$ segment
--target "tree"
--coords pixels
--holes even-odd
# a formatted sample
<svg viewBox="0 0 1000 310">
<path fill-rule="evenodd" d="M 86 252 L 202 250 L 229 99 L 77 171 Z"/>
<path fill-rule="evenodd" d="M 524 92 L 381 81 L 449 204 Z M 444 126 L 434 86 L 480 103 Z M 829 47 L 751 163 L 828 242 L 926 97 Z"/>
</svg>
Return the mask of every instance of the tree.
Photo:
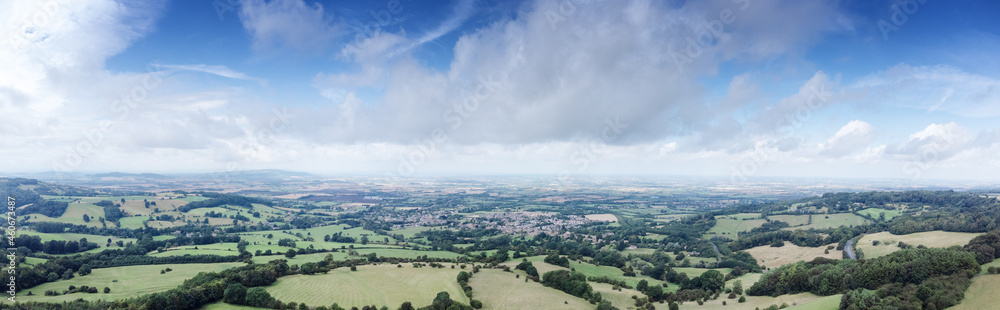
<svg viewBox="0 0 1000 310">
<path fill-rule="evenodd" d="M 366 245 L 368 242 L 369 241 L 366 235 L 363 235 L 361 239 L 361 243 L 362 245 Z"/>
<path fill-rule="evenodd" d="M 294 258 L 296 255 L 296 250 L 294 249 L 288 249 L 290 250 L 286 251 L 284 255 L 288 258 Z"/>
<path fill-rule="evenodd" d="M 448 292 L 439 292 L 433 301 L 431 307 L 438 310 L 445 310 L 452 305 L 453 301 L 452 301 Z"/>
<path fill-rule="evenodd" d="M 733 292 L 738 295 L 742 295 L 743 293 L 743 289 L 741 280 L 735 280 L 733 284 Z"/>
<path fill-rule="evenodd" d="M 610 301 L 604 300 L 598 304 L 598 305 L 596 309 L 599 310 L 611 310 L 616 309 L 612 304 Z"/>
<path fill-rule="evenodd" d="M 232 283 L 225 289 L 223 299 L 225 303 L 240 305 L 245 304 L 245 300 L 247 293 L 246 287 L 239 283 Z"/>
<path fill-rule="evenodd" d="M 478 300 L 474 299 L 471 299 L 470 302 L 470 306 L 474 308 L 475 309 L 481 309 L 483 306 L 482 302 Z"/>
<path fill-rule="evenodd" d="M 245 305 L 264 308 L 268 307 L 276 300 L 262 287 L 254 287 L 247 289 L 244 302 L 245 302 Z"/>
<path fill-rule="evenodd" d="M 740 296 L 740 298 L 738 300 L 739 303 L 743 303 L 746 302 L 746 297 L 744 296 Z"/>
<path fill-rule="evenodd" d="M 671 302 L 668 307 L 669 309 L 670 310 L 679 310 L 679 305 L 675 302 Z"/>
<path fill-rule="evenodd" d="M 407 302 L 403 302 L 401 306 L 400 306 L 398 310 L 415 310 L 415 309 L 409 301 L 405 301 Z"/>
<path fill-rule="evenodd" d="M 89 264 L 84 264 L 79 268 L 78 272 L 81 276 L 89 274 L 92 270 Z"/>
<path fill-rule="evenodd" d="M 90 219 L 89 215 L 85 214 L 84 213 L 83 218 L 84 222 L 88 222 L 89 224 Z"/>
<path fill-rule="evenodd" d="M 636 290 L 643 292 L 648 288 L 648 284 L 647 280 L 643 279 L 644 280 L 640 280 L 636 286 Z"/>
<path fill-rule="evenodd" d="M 108 287 L 104 287 L 103 292 L 103 293 L 107 294 L 111 292 L 111 289 Z"/>
</svg>

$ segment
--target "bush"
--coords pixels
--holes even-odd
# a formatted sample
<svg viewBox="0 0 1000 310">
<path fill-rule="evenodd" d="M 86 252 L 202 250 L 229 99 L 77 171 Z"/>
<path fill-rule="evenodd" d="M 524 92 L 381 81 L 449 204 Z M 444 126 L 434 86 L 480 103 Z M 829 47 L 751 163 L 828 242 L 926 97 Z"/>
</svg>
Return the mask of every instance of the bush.
<svg viewBox="0 0 1000 310">
<path fill-rule="evenodd" d="M 739 303 L 743 303 L 747 301 L 746 300 L 745 296 L 740 296 L 740 298 L 738 300 Z"/>
</svg>

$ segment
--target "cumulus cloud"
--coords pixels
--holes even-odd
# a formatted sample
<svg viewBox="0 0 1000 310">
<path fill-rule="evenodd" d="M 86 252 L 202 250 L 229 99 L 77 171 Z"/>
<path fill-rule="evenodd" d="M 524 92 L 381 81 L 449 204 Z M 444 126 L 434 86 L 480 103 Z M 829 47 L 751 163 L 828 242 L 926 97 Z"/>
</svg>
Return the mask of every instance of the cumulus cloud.
<svg viewBox="0 0 1000 310">
<path fill-rule="evenodd" d="M 824 32 L 838 30 L 836 10 L 821 4 L 756 7 L 721 0 L 710 6 L 692 2 L 679 7 L 648 1 L 579 3 L 569 12 L 554 2 L 540 1 L 528 4 L 511 19 L 505 19 L 462 36 L 454 46 L 454 59 L 444 72 L 428 68 L 405 53 L 392 60 L 365 55 L 384 55 L 384 46 L 407 44 L 396 34 L 381 33 L 370 38 L 370 42 L 348 53 L 360 70 L 346 74 L 337 72 L 317 75 L 316 87 L 342 98 L 348 85 L 377 85 L 385 90 L 379 102 L 367 102 L 356 109 L 330 108 L 322 118 L 324 123 L 357 125 L 350 130 L 324 130 L 320 140 L 345 142 L 356 141 L 408 142 L 426 137 L 434 129 L 448 130 L 451 143 L 526 143 L 581 140 L 600 134 L 609 119 L 618 119 L 629 128 L 613 144 L 643 143 L 671 136 L 684 136 L 705 131 L 702 144 L 719 143 L 746 130 L 728 114 L 743 107 L 758 93 L 746 76 L 734 79 L 726 101 L 714 104 L 696 78 L 714 73 L 721 61 L 740 58 L 753 59 L 793 52 Z M 703 31 L 705 23 L 716 20 L 723 9 L 739 16 L 737 24 L 723 25 L 722 32 L 696 55 L 684 55 L 692 61 L 680 63 L 670 55 L 684 51 L 694 37 Z M 769 47 L 755 48 L 751 54 L 734 52 L 742 41 L 732 42 L 737 35 L 743 40 L 763 40 Z M 784 16 L 812 16 L 808 18 L 774 18 L 775 9 Z M 796 28 L 796 36 L 784 37 L 776 34 Z M 350 117 L 335 113 L 349 109 Z"/>
<path fill-rule="evenodd" d="M 859 120 L 854 120 L 844 126 L 822 144 L 820 153 L 827 156 L 834 157 L 840 157 L 854 152 L 868 145 L 875 138 L 875 128 L 867 122 Z"/>
<path fill-rule="evenodd" d="M 252 35 L 254 50 L 269 52 L 288 49 L 300 51 L 318 52 L 328 47 L 332 40 L 343 33 L 335 26 L 332 17 L 326 14 L 322 4 L 318 3 L 308 4 L 301 0 L 276 0 L 272 1 L 256 0 L 242 0 L 239 12 L 239 17 L 245 29 Z"/>
</svg>

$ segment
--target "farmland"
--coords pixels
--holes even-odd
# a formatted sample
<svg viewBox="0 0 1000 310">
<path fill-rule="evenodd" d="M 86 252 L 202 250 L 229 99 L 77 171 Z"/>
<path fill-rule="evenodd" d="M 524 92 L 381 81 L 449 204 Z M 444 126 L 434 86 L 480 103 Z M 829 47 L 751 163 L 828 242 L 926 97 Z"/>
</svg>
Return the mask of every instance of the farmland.
<svg viewBox="0 0 1000 310">
<path fill-rule="evenodd" d="M 594 307 L 584 300 L 557 290 L 543 286 L 532 281 L 525 281 L 524 277 L 516 278 L 514 274 L 496 270 L 483 270 L 472 277 L 468 284 L 474 289 L 474 299 L 482 301 L 485 309 L 551 309 L 564 310 L 589 309 Z"/>
<path fill-rule="evenodd" d="M 331 270 L 328 274 L 304 275 L 295 275 L 282 278 L 266 289 L 274 296 L 285 301 L 303 303 L 313 306 L 339 304 L 345 307 L 371 305 L 386 306 L 394 309 L 407 300 L 417 306 L 427 306 L 438 292 L 447 291 L 453 299 L 467 304 L 468 302 L 455 280 L 457 275 L 461 270 L 448 268 L 441 269 L 428 267 L 416 268 L 405 263 L 401 269 L 395 265 L 383 264 L 379 265 L 360 266 L 357 271 L 351 271 L 347 268 Z"/>
<path fill-rule="evenodd" d="M 832 246 L 835 249 L 836 244 L 819 247 L 802 247 L 789 243 L 785 243 L 782 247 L 762 246 L 756 247 L 745 250 L 756 258 L 759 264 L 771 268 L 773 268 L 800 261 L 810 261 L 817 257 L 822 257 L 832 259 L 840 259 L 842 256 L 842 251 L 833 249 L 827 252 L 827 248 Z"/>
<path fill-rule="evenodd" d="M 897 243 L 902 242 L 915 246 L 922 245 L 927 247 L 942 248 L 959 245 L 963 245 L 967 243 L 973 238 L 979 235 L 978 233 L 967 233 L 936 231 L 909 234 L 907 235 L 895 235 L 888 232 L 883 232 L 866 235 L 860 239 L 857 246 L 864 252 L 866 258 L 873 258 L 887 255 L 900 249 Z M 874 241 L 878 241 L 879 245 L 873 245 Z"/>
<path fill-rule="evenodd" d="M 149 293 L 168 290 L 176 287 L 186 280 L 201 272 L 208 272 L 219 271 L 242 265 L 241 263 L 216 263 L 214 264 L 180 264 L 131 266 L 95 269 L 90 275 L 78 276 L 69 280 L 64 280 L 43 284 L 31 289 L 35 296 L 18 296 L 25 301 L 37 301 L 56 302 L 71 301 L 80 298 L 87 300 L 113 300 L 126 298 Z M 44 291 L 53 290 L 60 293 L 71 285 L 79 287 L 85 285 L 98 288 L 109 287 L 112 291 L 107 294 L 100 292 L 95 294 L 83 293 L 77 293 L 54 296 L 42 296 Z M 172 271 L 161 274 L 160 270 L 171 267 Z"/>
</svg>

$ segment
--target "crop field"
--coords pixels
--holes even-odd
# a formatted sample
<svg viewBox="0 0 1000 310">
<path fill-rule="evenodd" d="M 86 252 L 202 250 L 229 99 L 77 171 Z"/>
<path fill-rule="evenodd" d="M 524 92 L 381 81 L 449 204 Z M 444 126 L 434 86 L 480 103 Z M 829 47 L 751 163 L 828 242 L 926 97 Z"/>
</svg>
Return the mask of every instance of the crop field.
<svg viewBox="0 0 1000 310">
<path fill-rule="evenodd" d="M 616 222 L 619 220 L 618 219 L 615 215 L 611 214 L 591 214 L 584 216 L 588 219 L 590 220 L 601 221 L 612 222 Z"/>
<path fill-rule="evenodd" d="M 441 269 L 428 267 L 414 268 L 409 263 L 398 269 L 396 265 L 383 264 L 359 266 L 357 271 L 352 272 L 347 268 L 339 268 L 331 271 L 327 274 L 305 275 L 294 275 L 281 278 L 267 289 L 274 297 L 282 301 L 304 303 L 310 306 L 331 305 L 335 302 L 346 308 L 353 306 L 374 305 L 396 308 L 404 302 L 409 301 L 416 307 L 428 306 L 438 292 L 447 291 L 453 299 L 468 304 L 468 300 L 455 279 L 461 270 L 448 268 Z"/>
<path fill-rule="evenodd" d="M 812 228 L 820 229 L 829 228 L 833 228 L 841 226 L 854 226 L 864 224 L 869 222 L 868 220 L 853 213 L 836 213 L 834 214 L 814 214 L 812 217 L 812 224 L 803 226 L 791 227 L 784 228 L 787 230 L 794 230 L 799 229 L 806 230 Z"/>
<path fill-rule="evenodd" d="M 835 295 L 823 297 L 809 293 L 801 293 L 792 295 L 781 295 L 776 297 L 764 296 L 753 296 L 745 295 L 746 299 L 746 303 L 738 303 L 736 299 L 727 299 L 724 294 L 717 299 L 707 301 L 701 306 L 694 302 L 686 302 L 682 305 L 680 305 L 680 309 L 714 310 L 733 309 L 754 309 L 756 308 L 763 309 L 773 305 L 781 306 L 784 302 L 791 306 L 806 306 L 814 302 L 825 305 L 830 301 L 825 299 L 837 299 L 833 308 L 800 308 L 804 309 L 829 310 L 836 310 L 839 305 L 840 295 Z M 722 301 L 726 301 L 727 305 L 722 305 Z"/>
<path fill-rule="evenodd" d="M 758 264 L 771 268 L 775 268 L 784 265 L 801 261 L 810 261 L 817 257 L 822 257 L 832 259 L 842 259 L 842 251 L 835 249 L 837 244 L 830 244 L 835 247 L 826 254 L 825 253 L 828 246 L 814 247 L 800 247 L 787 241 L 783 247 L 772 247 L 768 245 L 755 247 L 745 251 L 757 259 Z"/>
<path fill-rule="evenodd" d="M 473 298 L 481 301 L 484 305 L 483 309 L 550 309 L 563 310 L 590 309 L 595 307 L 582 299 L 532 281 L 525 282 L 524 276 L 517 278 L 514 273 L 510 273 L 494 269 L 483 269 L 472 277 L 469 284 L 473 289 Z"/>
<path fill-rule="evenodd" d="M 800 226 L 807 225 L 809 221 L 809 215 L 773 215 L 768 217 L 770 219 L 780 221 L 787 223 L 791 226 Z"/>
<path fill-rule="evenodd" d="M 28 290 L 32 292 L 34 296 L 27 296 L 26 292 L 18 295 L 19 301 L 33 301 L 56 302 L 71 301 L 80 298 L 87 300 L 115 300 L 172 289 L 201 272 L 208 272 L 219 271 L 243 265 L 243 263 L 214 263 L 212 264 L 173 264 L 130 266 L 93 269 L 91 274 L 83 276 L 77 276 L 69 280 L 63 280 L 41 284 Z M 85 293 L 77 293 L 55 296 L 44 296 L 43 293 L 48 290 L 54 290 L 61 293 L 71 285 L 80 286 L 84 285 L 98 287 L 99 292 L 95 294 Z M 160 275 L 160 270 L 170 267 L 173 271 Z M 104 287 L 108 287 L 112 290 L 109 294 L 105 294 L 101 291 Z"/>
<path fill-rule="evenodd" d="M 966 291 L 965 296 L 961 303 L 948 309 L 957 310 L 972 310 L 995 309 L 997 301 L 996 297 L 1000 292 L 1000 275 L 980 275 L 973 278 L 972 283 Z"/>
<path fill-rule="evenodd" d="M 873 258 L 887 255 L 900 249 L 897 245 L 900 241 L 914 246 L 923 245 L 927 247 L 944 248 L 957 245 L 960 246 L 966 244 L 981 233 L 967 233 L 936 231 L 931 231 L 902 235 L 895 235 L 888 232 L 883 232 L 866 235 L 859 240 L 857 247 L 862 250 L 866 258 Z M 880 241 L 878 246 L 873 245 L 873 241 Z"/>
<path fill-rule="evenodd" d="M 875 219 L 879 219 L 881 214 L 884 214 L 885 220 L 888 221 L 897 216 L 903 213 L 901 210 L 891 210 L 876 208 L 868 208 L 856 212 L 858 213 L 867 215 Z"/>
</svg>

